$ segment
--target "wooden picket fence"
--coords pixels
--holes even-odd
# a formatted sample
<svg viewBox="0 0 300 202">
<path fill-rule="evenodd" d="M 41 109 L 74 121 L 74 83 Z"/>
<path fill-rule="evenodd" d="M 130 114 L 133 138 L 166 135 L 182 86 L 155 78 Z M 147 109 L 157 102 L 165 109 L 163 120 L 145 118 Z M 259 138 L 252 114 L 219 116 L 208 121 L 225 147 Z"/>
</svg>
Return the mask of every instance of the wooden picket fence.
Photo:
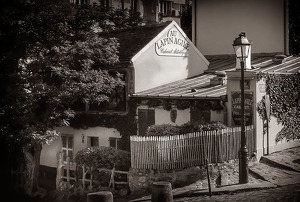
<svg viewBox="0 0 300 202">
<path fill-rule="evenodd" d="M 67 157 L 66 162 L 63 162 L 62 157 L 62 153 L 60 153 L 59 156 L 59 164 L 57 168 L 56 188 L 60 190 L 60 185 L 61 181 L 65 181 L 69 186 L 72 182 L 76 182 L 76 180 L 80 181 L 81 184 L 84 189 L 92 190 L 93 188 L 93 181 L 94 181 L 93 177 L 93 173 L 90 171 L 94 169 L 92 168 L 88 168 L 84 166 L 81 166 L 82 170 L 82 176 L 78 176 L 76 179 L 76 164 L 70 162 L 70 157 Z M 116 187 L 116 185 L 128 185 L 128 181 L 125 182 L 115 181 L 115 175 L 118 174 L 128 175 L 128 171 L 122 171 L 116 170 L 114 167 L 113 169 L 96 168 L 98 171 L 102 171 L 109 172 L 111 176 L 109 182 L 109 187 L 112 187 L 114 190 Z M 87 174 L 89 174 L 89 177 L 87 177 Z"/>
<path fill-rule="evenodd" d="M 215 131 L 205 131 L 172 136 L 149 136 L 145 137 L 141 136 L 130 136 L 131 150 L 131 167 L 138 169 L 168 170 L 169 169 L 180 169 L 195 166 L 205 165 L 205 159 L 208 159 L 208 163 L 216 163 L 236 159 L 238 159 L 238 155 L 241 143 L 241 130 L 241 127 L 231 128 Z M 253 126 L 246 126 L 246 135 L 247 147 L 249 152 L 249 156 L 251 156 L 255 150 L 255 135 L 253 130 Z"/>
</svg>

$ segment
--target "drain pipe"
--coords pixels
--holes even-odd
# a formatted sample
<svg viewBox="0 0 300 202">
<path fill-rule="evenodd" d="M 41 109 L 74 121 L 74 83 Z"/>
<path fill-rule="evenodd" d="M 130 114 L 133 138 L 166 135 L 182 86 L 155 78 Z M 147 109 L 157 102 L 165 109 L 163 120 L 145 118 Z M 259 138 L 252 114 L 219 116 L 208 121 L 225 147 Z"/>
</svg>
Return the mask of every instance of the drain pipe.
<svg viewBox="0 0 300 202">
<path fill-rule="evenodd" d="M 219 103 L 223 109 L 224 111 L 224 121 L 225 125 L 229 124 L 227 122 L 227 111 L 228 111 L 226 106 L 222 100 L 220 101 L 219 102 Z"/>
</svg>

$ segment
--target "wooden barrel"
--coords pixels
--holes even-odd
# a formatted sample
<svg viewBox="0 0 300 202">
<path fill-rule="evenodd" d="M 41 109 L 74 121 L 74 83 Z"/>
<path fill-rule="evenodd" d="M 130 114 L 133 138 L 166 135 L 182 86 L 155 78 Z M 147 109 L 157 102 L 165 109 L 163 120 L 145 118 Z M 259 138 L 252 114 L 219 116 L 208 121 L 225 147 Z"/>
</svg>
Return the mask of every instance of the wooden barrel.
<svg viewBox="0 0 300 202">
<path fill-rule="evenodd" d="M 99 191 L 101 192 L 96 192 L 87 194 L 87 202 L 113 202 L 113 194 L 109 191 Z"/>
<path fill-rule="evenodd" d="M 173 202 L 173 200 L 172 187 L 170 182 L 160 181 L 158 182 L 154 182 L 152 186 L 152 194 L 151 201 L 154 202 Z"/>
</svg>

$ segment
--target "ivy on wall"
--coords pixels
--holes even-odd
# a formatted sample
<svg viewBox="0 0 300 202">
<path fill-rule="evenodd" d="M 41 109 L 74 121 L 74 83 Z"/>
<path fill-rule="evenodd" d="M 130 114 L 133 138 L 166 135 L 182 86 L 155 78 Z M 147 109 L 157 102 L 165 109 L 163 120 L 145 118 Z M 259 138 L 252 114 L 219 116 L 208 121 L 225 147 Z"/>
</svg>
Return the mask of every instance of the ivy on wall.
<svg viewBox="0 0 300 202">
<path fill-rule="evenodd" d="M 220 102 L 216 100 L 215 101 L 203 100 L 196 100 L 198 101 L 192 100 L 185 100 L 179 99 L 181 100 L 162 99 L 150 99 L 148 100 L 143 100 L 142 103 L 147 104 L 149 108 L 153 108 L 157 107 L 162 106 L 164 110 L 170 111 L 171 110 L 173 106 L 180 110 L 184 110 L 190 108 L 197 109 L 214 110 L 212 111 L 218 110 L 222 110 L 223 108 L 220 104 Z"/>
<path fill-rule="evenodd" d="M 180 110 L 191 108 L 195 109 L 195 108 L 211 110 L 219 110 L 223 109 L 219 102 L 220 101 L 215 101 L 201 100 L 197 101 L 181 100 L 173 100 L 153 99 L 145 100 L 135 99 L 131 99 L 128 103 L 129 112 L 119 113 L 110 112 L 96 113 L 78 113 L 74 118 L 70 120 L 70 127 L 77 129 L 86 129 L 90 127 L 102 127 L 113 128 L 117 129 L 120 133 L 121 137 L 121 149 L 129 151 L 130 149 L 130 136 L 136 135 L 137 131 L 136 112 L 136 108 L 140 103 L 147 104 L 149 108 L 154 108 L 160 106 L 162 106 L 164 110 L 170 111 L 173 106 Z"/>
<path fill-rule="evenodd" d="M 94 114 L 88 113 L 77 114 L 74 118 L 70 120 L 70 125 L 72 128 L 79 129 L 86 129 L 90 127 L 102 127 L 113 128 L 117 129 L 120 133 L 121 137 L 121 149 L 128 151 L 130 150 L 130 136 L 132 135 L 136 135 L 136 131 L 137 125 L 135 118 L 136 114 L 135 108 L 136 109 L 137 102 L 129 102 L 129 110 L 128 112 L 120 113 L 98 113 Z"/>
<path fill-rule="evenodd" d="M 276 138 L 276 142 L 282 141 L 285 137 L 287 141 L 296 139 L 300 139 L 300 73 L 294 74 L 271 74 L 261 72 L 257 75 L 259 80 L 265 77 L 266 81 L 266 92 L 270 98 L 270 107 L 271 115 L 277 118 L 278 123 L 281 123 L 283 126 L 282 130 L 277 134 Z M 263 120 L 266 120 L 265 99 L 264 97 L 257 105 L 257 109 L 260 116 Z"/>
</svg>

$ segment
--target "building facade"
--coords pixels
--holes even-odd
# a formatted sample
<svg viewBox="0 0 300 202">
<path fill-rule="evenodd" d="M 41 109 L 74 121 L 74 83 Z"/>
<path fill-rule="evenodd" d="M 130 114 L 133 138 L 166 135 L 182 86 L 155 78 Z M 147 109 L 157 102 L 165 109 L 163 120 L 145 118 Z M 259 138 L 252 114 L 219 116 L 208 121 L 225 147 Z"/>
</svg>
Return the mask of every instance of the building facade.
<svg viewBox="0 0 300 202">
<path fill-rule="evenodd" d="M 127 9 L 137 11 L 141 13 L 145 23 L 162 22 L 172 21 L 173 20 L 180 24 L 180 14 L 184 8 L 190 2 L 187 0 L 149 0 L 145 1 L 141 0 L 70 0 L 70 3 L 73 3 L 81 5 L 84 4 L 100 4 L 104 6 L 108 9 L 111 7 L 116 8 Z"/>
</svg>

